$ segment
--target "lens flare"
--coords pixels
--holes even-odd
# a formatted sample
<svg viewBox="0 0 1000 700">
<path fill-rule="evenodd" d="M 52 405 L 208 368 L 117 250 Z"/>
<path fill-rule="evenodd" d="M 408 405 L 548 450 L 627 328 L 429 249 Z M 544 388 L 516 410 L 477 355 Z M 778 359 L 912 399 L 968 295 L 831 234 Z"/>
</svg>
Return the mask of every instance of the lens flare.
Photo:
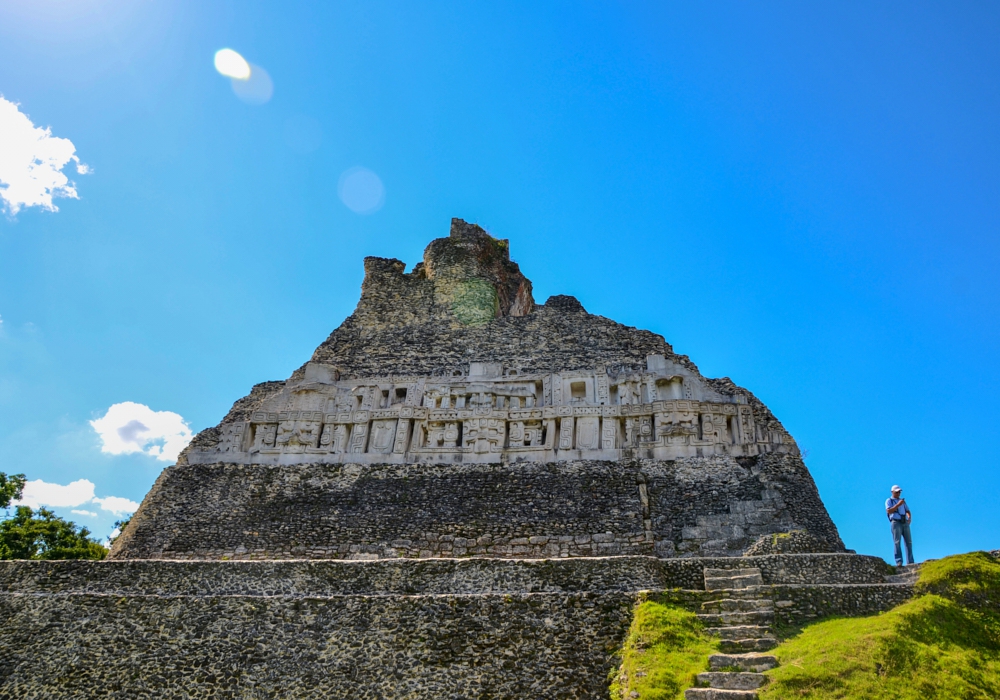
<svg viewBox="0 0 1000 700">
<path fill-rule="evenodd" d="M 249 77 L 245 79 L 232 79 L 231 83 L 234 93 L 245 103 L 253 105 L 262 105 L 271 99 L 274 88 L 272 80 L 266 70 L 256 64 L 251 64 Z"/>
<path fill-rule="evenodd" d="M 214 59 L 214 64 L 217 71 L 221 74 L 232 79 L 245 81 L 250 79 L 251 75 L 251 68 L 249 64 L 240 54 L 233 50 L 228 48 L 224 48 L 216 52 Z"/>
<path fill-rule="evenodd" d="M 369 169 L 358 166 L 350 169 L 341 174 L 338 184 L 338 194 L 343 203 L 354 212 L 360 214 L 370 214 L 382 207 L 385 197 L 384 187 L 379 177 Z"/>
</svg>

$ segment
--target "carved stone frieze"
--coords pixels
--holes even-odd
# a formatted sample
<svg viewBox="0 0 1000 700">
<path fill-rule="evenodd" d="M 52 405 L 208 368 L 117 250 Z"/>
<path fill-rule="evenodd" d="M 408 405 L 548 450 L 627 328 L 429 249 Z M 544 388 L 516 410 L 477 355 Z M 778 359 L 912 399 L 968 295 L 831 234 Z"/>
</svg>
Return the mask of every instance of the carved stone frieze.
<svg viewBox="0 0 1000 700">
<path fill-rule="evenodd" d="M 447 378 L 372 379 L 362 383 L 343 379 L 290 387 L 269 401 L 247 421 L 223 424 L 217 449 L 188 455 L 196 461 L 216 461 L 220 454 L 235 461 L 286 461 L 280 456 L 307 453 L 335 462 L 362 462 L 422 459 L 433 461 L 558 461 L 590 455 L 618 459 L 624 450 L 641 450 L 643 455 L 663 459 L 721 454 L 749 456 L 767 452 L 797 452 L 793 441 L 782 431 L 770 430 L 755 421 L 754 408 L 735 397 L 720 396 L 701 384 L 697 377 L 678 375 L 660 376 L 654 371 L 623 376 L 611 375 L 602 367 L 591 372 L 535 375 L 494 370 Z M 334 375 L 312 370 L 310 377 Z"/>
</svg>

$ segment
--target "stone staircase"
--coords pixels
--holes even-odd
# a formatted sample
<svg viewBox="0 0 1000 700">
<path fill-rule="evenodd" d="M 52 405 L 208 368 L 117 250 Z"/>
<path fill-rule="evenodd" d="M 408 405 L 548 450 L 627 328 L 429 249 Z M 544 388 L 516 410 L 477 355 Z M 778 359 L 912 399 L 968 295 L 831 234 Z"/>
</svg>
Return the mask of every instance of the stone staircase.
<svg viewBox="0 0 1000 700">
<path fill-rule="evenodd" d="M 915 584 L 919 578 L 921 564 L 911 564 L 909 565 L 896 567 L 896 574 L 883 576 L 887 583 L 907 584 Z"/>
<path fill-rule="evenodd" d="M 705 568 L 704 572 L 705 588 L 710 595 L 702 604 L 702 611 L 698 616 L 706 626 L 706 631 L 720 638 L 720 653 L 712 655 L 709 660 L 709 671 L 697 676 L 698 686 L 685 691 L 685 700 L 756 700 L 758 696 L 756 690 L 767 681 L 762 672 L 779 665 L 774 656 L 760 653 L 771 649 L 778 644 L 771 627 L 774 621 L 774 603 L 762 594 L 763 584 L 760 568 L 720 569 Z"/>
</svg>

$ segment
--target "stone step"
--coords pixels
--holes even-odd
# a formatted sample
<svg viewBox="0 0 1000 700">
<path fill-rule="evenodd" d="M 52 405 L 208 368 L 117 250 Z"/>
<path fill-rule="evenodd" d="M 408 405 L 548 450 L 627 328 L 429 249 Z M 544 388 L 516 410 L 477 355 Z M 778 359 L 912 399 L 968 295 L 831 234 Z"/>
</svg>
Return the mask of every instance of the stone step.
<svg viewBox="0 0 1000 700">
<path fill-rule="evenodd" d="M 912 584 L 916 583 L 919 578 L 920 572 L 920 564 L 915 564 L 902 567 L 896 567 L 896 574 L 884 576 L 885 582 L 890 583 Z"/>
<path fill-rule="evenodd" d="M 702 603 L 702 610 L 706 613 L 735 612 L 766 611 L 774 611 L 774 603 L 771 599 L 749 598 L 724 598 L 722 599 L 706 601 Z"/>
<path fill-rule="evenodd" d="M 752 690 L 738 690 L 707 688 L 690 688 L 685 691 L 685 700 L 758 700 L 758 695 L 756 691 Z"/>
<path fill-rule="evenodd" d="M 757 611 L 742 611 L 711 613 L 700 613 L 696 615 L 706 627 L 717 627 L 741 625 L 771 625 L 774 620 L 774 612 L 769 610 L 759 610 Z"/>
<path fill-rule="evenodd" d="M 722 589 L 706 591 L 702 598 L 702 602 L 711 602 L 729 599 L 730 600 L 764 600 L 769 599 L 769 594 L 771 590 L 771 586 L 752 586 L 744 589 Z"/>
<path fill-rule="evenodd" d="M 739 653 L 759 651 L 767 651 L 776 647 L 778 643 L 774 637 L 766 637 L 762 638 L 730 639 L 724 639 L 719 642 L 720 651 L 727 653 Z"/>
<path fill-rule="evenodd" d="M 763 586 L 763 581 L 759 571 L 755 573 L 741 573 L 737 575 L 732 575 L 724 577 L 709 577 L 706 572 L 705 581 L 705 590 L 719 590 L 742 589 Z"/>
<path fill-rule="evenodd" d="M 745 671 L 762 672 L 777 667 L 778 662 L 775 656 L 754 653 L 734 654 L 721 653 L 711 655 L 709 659 L 709 669 L 715 671 L 726 668 L 739 668 Z"/>
<path fill-rule="evenodd" d="M 699 685 L 706 686 L 717 689 L 742 690 L 752 690 L 763 686 L 767 681 L 767 677 L 761 673 L 747 672 L 707 672 L 698 674 L 697 679 Z"/>
<path fill-rule="evenodd" d="M 761 575 L 761 569 L 757 567 L 740 567 L 730 569 L 708 568 L 703 569 L 705 578 L 724 578 L 739 575 Z"/>
<path fill-rule="evenodd" d="M 767 638 L 773 638 L 770 627 L 762 625 L 732 625 L 734 626 L 712 627 L 705 628 L 705 632 L 711 635 L 727 640 L 740 639 Z"/>
</svg>

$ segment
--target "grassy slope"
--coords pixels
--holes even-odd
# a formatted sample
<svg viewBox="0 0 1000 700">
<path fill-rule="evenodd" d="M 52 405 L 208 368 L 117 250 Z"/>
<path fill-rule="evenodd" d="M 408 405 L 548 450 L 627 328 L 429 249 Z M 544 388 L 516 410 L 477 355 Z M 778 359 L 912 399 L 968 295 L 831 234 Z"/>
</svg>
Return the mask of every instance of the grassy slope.
<svg viewBox="0 0 1000 700">
<path fill-rule="evenodd" d="M 799 635 L 783 643 L 774 651 L 782 665 L 768 673 L 772 681 L 761 694 L 762 700 L 794 698 L 890 698 L 906 700 L 981 698 L 985 700 L 1000 698 L 1000 563 L 984 552 L 953 556 L 923 565 L 916 598 L 881 615 L 859 618 L 830 619 L 807 626 Z"/>
<path fill-rule="evenodd" d="M 694 685 L 696 674 L 706 669 L 709 655 L 717 650 L 717 641 L 703 633 L 701 624 L 693 613 L 678 607 L 647 599 L 636 607 L 631 626 L 621 653 L 621 665 L 611 684 L 611 696 L 614 700 L 638 698 L 645 700 L 682 700 L 684 690 Z"/>
</svg>

